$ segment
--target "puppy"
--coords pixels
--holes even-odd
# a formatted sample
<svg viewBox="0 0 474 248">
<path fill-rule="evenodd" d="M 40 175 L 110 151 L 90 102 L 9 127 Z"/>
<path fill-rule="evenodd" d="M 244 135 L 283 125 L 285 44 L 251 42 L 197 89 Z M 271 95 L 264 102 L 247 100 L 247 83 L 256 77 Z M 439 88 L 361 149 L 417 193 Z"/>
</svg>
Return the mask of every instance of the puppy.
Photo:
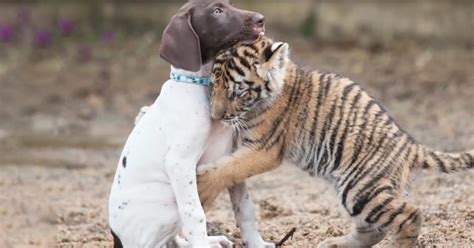
<svg viewBox="0 0 474 248">
<path fill-rule="evenodd" d="M 232 146 L 232 131 L 219 123 L 211 121 L 209 107 L 208 75 L 212 66 L 210 62 L 221 49 L 228 47 L 238 41 L 253 41 L 264 34 L 264 19 L 263 15 L 238 9 L 225 0 L 195 0 L 186 3 L 172 19 L 164 32 L 160 49 L 160 56 L 172 65 L 170 79 L 162 87 L 160 95 L 136 124 L 126 143 L 121 155 L 109 198 L 109 223 L 113 234 L 116 247 L 162 247 L 175 238 L 179 231 L 183 234 L 187 245 L 194 247 L 229 247 L 233 245 L 226 237 L 207 237 L 205 214 L 199 199 L 196 182 L 196 165 L 214 161 L 229 152 Z M 229 189 L 237 223 L 240 227 L 243 241 L 250 247 L 272 247 L 275 245 L 264 242 L 257 230 L 254 207 L 248 195 L 245 183 L 240 184 Z"/>
</svg>

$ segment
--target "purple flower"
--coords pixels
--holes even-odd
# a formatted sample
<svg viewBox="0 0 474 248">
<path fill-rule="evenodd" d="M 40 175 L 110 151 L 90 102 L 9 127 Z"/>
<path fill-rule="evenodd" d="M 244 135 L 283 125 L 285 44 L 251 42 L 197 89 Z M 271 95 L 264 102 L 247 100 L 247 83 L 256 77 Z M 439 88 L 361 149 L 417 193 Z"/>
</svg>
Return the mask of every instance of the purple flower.
<svg viewBox="0 0 474 248">
<path fill-rule="evenodd" d="M 73 21 L 66 19 L 60 19 L 58 23 L 58 27 L 59 31 L 62 36 L 67 36 L 71 35 L 74 31 L 75 29 L 75 25 Z"/>
<path fill-rule="evenodd" d="M 0 25 L 0 41 L 4 42 L 8 42 L 12 40 L 14 36 L 14 30 L 12 26 L 7 24 L 3 24 L 5 25 Z"/>
<path fill-rule="evenodd" d="M 104 43 L 108 45 L 109 45 L 114 42 L 115 34 L 113 32 L 109 31 L 102 33 L 101 38 L 103 43 Z"/>
<path fill-rule="evenodd" d="M 51 41 L 51 34 L 47 31 L 39 31 L 35 33 L 34 40 L 35 45 L 36 45 L 40 47 L 44 47 L 49 45 Z"/>
</svg>

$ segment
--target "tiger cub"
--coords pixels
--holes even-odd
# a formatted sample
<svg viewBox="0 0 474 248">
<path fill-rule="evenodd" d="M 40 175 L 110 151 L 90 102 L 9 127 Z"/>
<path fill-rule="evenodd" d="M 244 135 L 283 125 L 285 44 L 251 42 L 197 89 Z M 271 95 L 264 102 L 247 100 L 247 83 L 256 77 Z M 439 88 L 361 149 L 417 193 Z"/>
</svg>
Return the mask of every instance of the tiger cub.
<svg viewBox="0 0 474 248">
<path fill-rule="evenodd" d="M 335 74 L 303 69 L 289 59 L 289 46 L 285 43 L 274 43 L 270 38 L 263 38 L 253 44 L 240 44 L 220 53 L 215 60 L 212 79 L 211 106 L 212 118 L 226 122 L 236 130 L 240 138 L 239 148 L 231 155 L 212 164 L 204 165 L 199 173 L 199 189 L 204 205 L 209 205 L 222 190 L 252 176 L 274 169 L 284 161 L 293 163 L 310 174 L 324 177 L 335 186 L 343 206 L 355 222 L 356 228 L 348 235 L 324 240 L 318 247 L 369 247 L 380 242 L 389 231 L 394 237 L 393 247 L 413 247 L 419 234 L 422 218 L 419 209 L 402 196 L 411 173 L 421 168 L 436 169 L 446 173 L 472 168 L 474 164 L 474 151 L 463 153 L 446 153 L 432 150 L 415 142 L 413 138 L 399 127 L 380 105 L 367 94 L 360 86 L 349 79 Z"/>
</svg>

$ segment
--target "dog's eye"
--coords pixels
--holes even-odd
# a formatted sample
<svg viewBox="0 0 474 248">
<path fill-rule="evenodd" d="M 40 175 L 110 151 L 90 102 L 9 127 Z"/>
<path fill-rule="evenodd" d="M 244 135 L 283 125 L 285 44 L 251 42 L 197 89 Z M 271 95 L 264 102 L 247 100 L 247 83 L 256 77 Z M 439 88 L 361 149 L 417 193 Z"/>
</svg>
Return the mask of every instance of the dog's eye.
<svg viewBox="0 0 474 248">
<path fill-rule="evenodd" d="M 219 15 L 223 13 L 223 10 L 220 8 L 215 8 L 212 13 L 214 15 Z"/>
</svg>

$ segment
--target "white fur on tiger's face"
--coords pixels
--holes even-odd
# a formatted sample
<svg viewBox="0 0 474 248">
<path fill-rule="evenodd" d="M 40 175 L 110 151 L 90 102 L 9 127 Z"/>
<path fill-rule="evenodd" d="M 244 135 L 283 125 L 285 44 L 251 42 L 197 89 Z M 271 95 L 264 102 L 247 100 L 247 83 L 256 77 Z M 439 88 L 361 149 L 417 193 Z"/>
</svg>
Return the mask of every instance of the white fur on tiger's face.
<svg viewBox="0 0 474 248">
<path fill-rule="evenodd" d="M 276 168 L 284 161 L 294 164 L 313 176 L 317 175 L 328 179 L 336 189 L 342 205 L 355 222 L 356 227 L 350 235 L 324 240 L 319 247 L 369 247 L 378 243 L 389 233 L 395 236 L 394 247 L 413 247 L 418 237 L 422 219 L 419 209 L 402 196 L 412 173 L 420 168 L 435 169 L 447 173 L 474 168 L 474 151 L 458 153 L 447 153 L 433 150 L 418 143 L 396 123 L 383 107 L 352 80 L 335 74 L 304 69 L 293 63 L 288 56 L 288 44 L 276 43 L 266 37 L 253 44 L 240 44 L 220 53 L 215 62 L 211 103 L 212 118 L 226 121 L 238 129 L 241 143 L 239 148 L 231 155 L 227 156 L 212 164 L 203 165 L 198 181 L 202 199 L 210 201 L 226 188 L 253 176 Z"/>
<path fill-rule="evenodd" d="M 288 44 L 280 42 L 274 42 L 267 37 L 263 37 L 253 44 L 239 44 L 228 50 L 224 50 L 216 57 L 211 78 L 213 86 L 211 96 L 211 116 L 215 119 L 220 119 L 232 125 L 237 125 L 244 118 L 246 113 L 250 111 L 257 106 L 261 107 L 270 104 L 281 91 L 283 84 L 283 73 L 288 60 Z"/>
</svg>

